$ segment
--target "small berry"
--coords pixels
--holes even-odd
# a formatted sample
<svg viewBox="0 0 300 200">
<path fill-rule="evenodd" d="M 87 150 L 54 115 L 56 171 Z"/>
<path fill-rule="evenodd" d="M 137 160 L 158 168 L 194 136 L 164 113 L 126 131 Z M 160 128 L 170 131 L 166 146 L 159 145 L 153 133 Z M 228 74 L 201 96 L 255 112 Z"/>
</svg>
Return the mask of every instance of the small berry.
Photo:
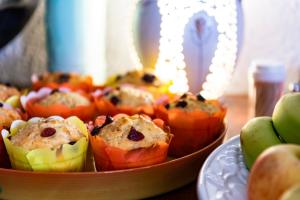
<svg viewBox="0 0 300 200">
<path fill-rule="evenodd" d="M 113 96 L 110 98 L 110 101 L 113 105 L 117 105 L 120 101 L 120 100 L 117 96 Z"/>
<path fill-rule="evenodd" d="M 70 75 L 65 73 L 64 73 L 60 75 L 59 76 L 57 82 L 60 83 L 64 83 L 69 81 L 70 77 Z"/>
<path fill-rule="evenodd" d="M 165 107 L 167 109 L 171 108 L 170 107 L 170 104 L 166 104 Z"/>
<path fill-rule="evenodd" d="M 204 102 L 205 100 L 205 99 L 201 94 L 197 94 L 197 96 L 196 96 L 198 101 L 200 101 Z"/>
<path fill-rule="evenodd" d="M 55 134 L 56 133 L 56 129 L 55 129 L 51 127 L 48 127 L 44 129 L 43 130 L 41 133 L 41 137 L 49 137 Z"/>
<path fill-rule="evenodd" d="M 147 83 L 153 83 L 153 82 L 155 79 L 156 78 L 155 75 L 147 73 L 145 73 L 142 78 L 143 81 Z"/>
<path fill-rule="evenodd" d="M 187 102 L 183 100 L 181 100 L 177 102 L 176 107 L 186 108 L 185 107 L 187 106 Z"/>
<path fill-rule="evenodd" d="M 127 137 L 129 140 L 135 141 L 139 141 L 144 139 L 144 135 L 140 132 L 138 131 L 133 127 L 132 126 Z"/>
</svg>

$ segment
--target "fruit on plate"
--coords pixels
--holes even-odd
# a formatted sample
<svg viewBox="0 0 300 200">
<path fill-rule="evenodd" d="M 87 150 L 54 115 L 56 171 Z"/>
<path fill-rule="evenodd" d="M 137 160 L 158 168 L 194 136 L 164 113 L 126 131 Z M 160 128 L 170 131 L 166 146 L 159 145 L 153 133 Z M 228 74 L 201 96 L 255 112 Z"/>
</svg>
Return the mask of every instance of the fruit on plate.
<svg viewBox="0 0 300 200">
<path fill-rule="evenodd" d="M 291 93 L 284 95 L 278 102 L 275 107 L 272 118 L 273 120 L 274 126 L 277 131 L 282 138 L 288 143 L 293 143 L 300 144 L 300 132 L 299 134 L 300 128 L 300 93 Z"/>
<path fill-rule="evenodd" d="M 294 186 L 287 191 L 281 196 L 280 200 L 299 200 L 300 198 L 300 185 L 295 185 L 297 186 Z"/>
<path fill-rule="evenodd" d="M 244 157 L 245 163 L 248 169 L 251 169 L 252 166 L 259 154 L 269 147 L 278 144 L 282 143 L 281 142 L 274 129 L 271 117 L 258 117 L 250 120 L 244 125 L 241 131 L 240 139 L 241 141 L 241 146 Z"/>
<path fill-rule="evenodd" d="M 258 157 L 251 170 L 249 175 L 248 184 L 248 190 L 247 192 L 249 200 L 273 200 L 278 199 L 286 192 L 292 187 L 300 184 L 300 146 L 293 144 L 284 144 L 271 147 L 267 149 Z"/>
</svg>

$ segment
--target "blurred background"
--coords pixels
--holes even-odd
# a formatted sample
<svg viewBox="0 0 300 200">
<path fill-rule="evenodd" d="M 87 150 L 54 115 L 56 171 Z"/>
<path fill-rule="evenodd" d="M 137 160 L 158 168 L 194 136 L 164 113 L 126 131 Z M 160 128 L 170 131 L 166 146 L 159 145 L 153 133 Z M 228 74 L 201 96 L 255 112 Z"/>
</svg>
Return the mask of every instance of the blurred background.
<svg viewBox="0 0 300 200">
<path fill-rule="evenodd" d="M 167 2 L 163 0 L 145 0 L 141 1 L 123 0 L 99 0 L 48 0 L 26 1 L 0 0 L 1 7 L 0 14 L 0 28 L 1 32 L 0 45 L 0 81 L 25 86 L 30 85 L 30 76 L 34 73 L 41 73 L 47 70 L 74 70 L 83 73 L 94 74 L 100 84 L 107 76 L 117 73 L 123 73 L 131 69 L 140 68 L 139 63 L 153 67 L 158 59 L 159 49 L 161 21 L 161 13 L 157 2 Z M 264 58 L 275 60 L 284 64 L 287 74 L 285 83 L 299 81 L 300 59 L 300 45 L 298 41 L 300 34 L 300 0 L 288 0 L 284 1 L 278 0 L 243 0 L 236 1 L 237 19 L 237 45 L 235 69 L 230 82 L 226 90 L 226 94 L 246 94 L 248 89 L 247 73 L 252 60 Z M 189 86 L 197 85 L 193 90 L 201 89 L 199 85 L 203 83 L 208 72 L 208 68 L 214 55 L 214 49 L 218 46 L 216 42 L 218 37 L 217 21 L 211 16 L 206 14 L 200 9 L 184 23 L 183 49 L 184 59 L 189 80 L 194 82 Z M 176 30 L 171 30 L 171 35 L 176 33 Z M 176 10 L 169 10 L 168 13 L 176 12 Z M 18 28 L 8 29 L 11 25 Z M 196 72 L 196 79 L 192 74 Z M 187 1 L 192 5 L 193 1 Z"/>
</svg>

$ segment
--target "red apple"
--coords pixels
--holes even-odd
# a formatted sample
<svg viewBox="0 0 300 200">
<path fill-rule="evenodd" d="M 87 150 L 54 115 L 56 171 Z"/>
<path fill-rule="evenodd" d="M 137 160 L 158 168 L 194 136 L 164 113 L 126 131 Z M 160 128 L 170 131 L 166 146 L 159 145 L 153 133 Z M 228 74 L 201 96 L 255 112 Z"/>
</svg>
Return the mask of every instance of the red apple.
<svg viewBox="0 0 300 200">
<path fill-rule="evenodd" d="M 278 199 L 293 186 L 300 184 L 300 145 L 288 144 L 282 144 L 271 147 L 267 149 L 258 157 L 253 166 L 250 172 L 248 183 L 248 200 L 276 200 Z"/>
</svg>

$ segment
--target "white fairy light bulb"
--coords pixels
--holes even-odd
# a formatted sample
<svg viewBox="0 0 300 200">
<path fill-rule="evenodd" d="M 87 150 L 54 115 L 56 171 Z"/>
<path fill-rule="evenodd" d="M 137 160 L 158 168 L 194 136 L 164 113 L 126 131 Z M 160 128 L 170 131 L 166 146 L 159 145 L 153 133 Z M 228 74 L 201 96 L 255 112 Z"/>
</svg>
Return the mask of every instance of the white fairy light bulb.
<svg viewBox="0 0 300 200">
<path fill-rule="evenodd" d="M 207 99 L 217 98 L 221 96 L 229 80 L 234 69 L 237 51 L 237 21 L 236 0 L 219 0 L 214 1 L 202 0 L 159 0 L 157 1 L 161 16 L 161 24 L 159 54 L 155 69 L 156 74 L 164 81 L 171 81 L 174 83 L 170 88 L 171 92 L 180 93 L 187 92 L 189 88 L 185 70 L 186 66 L 184 60 L 183 49 L 184 29 L 190 18 L 196 13 L 200 11 L 206 11 L 209 16 L 214 16 L 218 25 L 217 29 L 219 33 L 217 48 L 211 64 L 209 67 L 209 72 L 203 85 L 203 89 L 200 93 Z"/>
</svg>

